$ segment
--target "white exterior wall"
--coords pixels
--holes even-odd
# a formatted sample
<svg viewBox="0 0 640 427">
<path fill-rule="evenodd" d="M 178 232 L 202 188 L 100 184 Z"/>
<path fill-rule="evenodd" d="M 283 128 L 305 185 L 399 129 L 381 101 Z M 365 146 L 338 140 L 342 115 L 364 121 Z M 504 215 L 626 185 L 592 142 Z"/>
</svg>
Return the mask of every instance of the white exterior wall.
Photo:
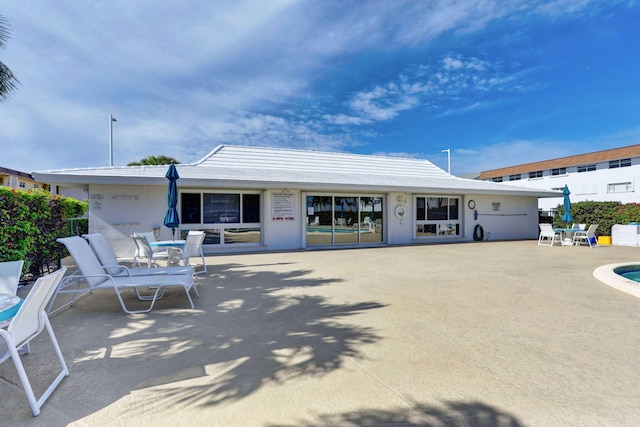
<svg viewBox="0 0 640 427">
<path fill-rule="evenodd" d="M 295 205 L 294 208 L 294 215 L 295 219 L 292 221 L 274 221 L 272 218 L 272 202 L 274 193 L 280 193 L 282 189 L 271 189 L 264 192 L 264 196 L 262 202 L 264 209 L 261 217 L 263 221 L 263 241 L 267 250 L 291 250 L 303 248 L 303 235 L 302 230 L 305 223 L 305 214 L 303 207 L 302 192 L 294 190 L 288 192 L 293 195 Z"/>
<path fill-rule="evenodd" d="M 548 190 L 563 188 L 566 183 L 571 193 L 570 197 L 572 202 L 589 201 L 618 201 L 624 203 L 640 203 L 639 187 L 640 183 L 640 158 L 632 158 L 630 167 L 609 169 L 609 161 L 597 163 L 595 171 L 577 173 L 577 166 L 567 167 L 567 175 L 551 176 L 551 170 L 543 170 L 543 178 L 530 179 L 523 174 L 523 179 L 516 181 L 508 181 L 508 176 L 503 177 L 505 184 Z M 556 208 L 563 203 L 563 196 L 556 198 L 539 198 L 539 208 L 545 211 Z M 609 184 L 625 183 L 631 182 L 631 191 L 610 193 L 608 191 Z"/>
<path fill-rule="evenodd" d="M 110 243 L 115 254 L 120 258 L 133 258 L 134 250 L 134 245 L 130 235 L 136 232 L 151 232 L 155 226 L 160 228 L 160 239 L 171 239 L 171 230 L 162 225 L 167 211 L 167 186 L 129 186 L 89 185 L 89 233 L 102 233 Z"/>
<path fill-rule="evenodd" d="M 483 227 L 486 240 L 536 239 L 538 234 L 538 214 L 537 199 L 533 197 L 503 196 L 460 196 L 460 236 L 416 237 L 414 195 L 405 193 L 386 193 L 383 231 L 383 244 L 396 245 L 426 243 L 473 241 L 474 228 L 478 223 Z M 166 186 L 133 186 L 91 185 L 89 191 L 89 232 L 98 232 L 106 236 L 117 256 L 124 259 L 133 257 L 134 247 L 130 235 L 135 232 L 148 232 L 160 228 L 159 240 L 171 239 L 171 230 L 162 225 L 167 210 L 166 199 Z M 273 220 L 272 202 L 274 193 L 281 193 L 283 189 L 266 189 L 261 193 L 262 209 L 262 231 L 263 245 L 233 245 L 205 247 L 205 252 L 213 253 L 223 251 L 295 250 L 306 248 L 306 193 L 298 190 L 288 190 L 294 201 L 294 220 Z M 404 208 L 405 215 L 401 217 L 394 214 L 399 204 Z M 469 209 L 467 203 L 472 198 L 476 203 L 475 209 Z M 478 211 L 478 217 L 474 220 L 474 211 Z M 332 194 L 331 190 L 322 193 Z M 196 228 L 189 225 L 184 228 Z M 339 195 L 344 193 L 334 192 Z"/>
<path fill-rule="evenodd" d="M 473 241 L 473 235 L 476 225 L 481 225 L 484 231 L 485 240 L 503 240 L 536 239 L 539 233 L 538 224 L 538 205 L 535 197 L 497 196 L 491 196 L 467 196 L 464 200 L 464 236 L 466 241 Z M 476 206 L 474 210 L 469 209 L 467 204 L 470 199 L 475 200 Z M 478 213 L 477 220 L 473 218 L 475 209 Z"/>
</svg>

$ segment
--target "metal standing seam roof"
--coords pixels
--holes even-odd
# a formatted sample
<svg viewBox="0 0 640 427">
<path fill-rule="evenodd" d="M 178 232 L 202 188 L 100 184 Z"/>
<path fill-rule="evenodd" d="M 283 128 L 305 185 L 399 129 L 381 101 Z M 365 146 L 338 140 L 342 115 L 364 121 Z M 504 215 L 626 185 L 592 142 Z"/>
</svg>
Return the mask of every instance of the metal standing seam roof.
<svg viewBox="0 0 640 427">
<path fill-rule="evenodd" d="M 199 187 L 311 189 L 372 191 L 443 192 L 458 194 L 491 194 L 522 195 L 544 197 L 558 197 L 560 193 L 499 183 L 458 178 L 437 167 L 427 160 L 317 151 L 228 145 L 220 145 L 199 161 L 192 164 L 176 164 L 180 177 L 179 188 Z M 168 166 L 131 166 L 127 167 L 108 167 L 54 170 L 33 173 L 40 181 L 58 184 L 110 184 L 133 185 L 166 185 L 165 174 Z"/>
</svg>

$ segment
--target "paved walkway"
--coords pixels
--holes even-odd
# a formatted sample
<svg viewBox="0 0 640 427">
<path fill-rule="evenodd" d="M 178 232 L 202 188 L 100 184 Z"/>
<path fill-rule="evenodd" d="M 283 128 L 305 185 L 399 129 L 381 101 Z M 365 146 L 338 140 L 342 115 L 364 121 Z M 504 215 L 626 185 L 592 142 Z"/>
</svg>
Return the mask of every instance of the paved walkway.
<svg viewBox="0 0 640 427">
<path fill-rule="evenodd" d="M 0 424 L 10 426 L 322 426 L 635 426 L 640 425 L 640 299 L 603 285 L 591 276 L 594 269 L 603 264 L 639 260 L 639 248 L 538 247 L 534 240 L 346 250 L 251 254 L 209 257 L 210 273 L 201 287 L 196 310 L 188 309 L 183 293 L 170 291 L 151 314 L 125 316 L 112 292 L 97 292 L 51 319 L 71 372 L 45 405 L 40 416 L 33 419 L 11 362 L 0 365 Z M 45 383 L 51 359 L 44 333 L 32 346 L 33 353 L 24 359 L 36 385 Z"/>
</svg>

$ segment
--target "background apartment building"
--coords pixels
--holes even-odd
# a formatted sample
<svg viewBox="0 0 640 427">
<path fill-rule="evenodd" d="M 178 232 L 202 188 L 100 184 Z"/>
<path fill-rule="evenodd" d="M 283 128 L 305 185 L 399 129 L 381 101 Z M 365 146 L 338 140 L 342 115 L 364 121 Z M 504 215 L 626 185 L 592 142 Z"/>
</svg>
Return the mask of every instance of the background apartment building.
<svg viewBox="0 0 640 427">
<path fill-rule="evenodd" d="M 31 174 L 7 168 L 0 167 L 0 186 L 25 190 L 42 189 L 50 192 L 50 185 L 42 183 L 36 181 Z"/>
<path fill-rule="evenodd" d="M 577 155 L 480 172 L 479 180 L 501 182 L 512 185 L 549 190 L 562 190 L 566 184 L 571 189 L 571 202 L 588 201 L 619 201 L 623 203 L 640 203 L 640 198 L 635 190 L 635 185 L 640 179 L 640 144 L 631 146 Z M 538 204 L 541 215 L 553 215 L 559 205 L 564 201 L 560 194 L 558 198 L 540 198 Z"/>
</svg>

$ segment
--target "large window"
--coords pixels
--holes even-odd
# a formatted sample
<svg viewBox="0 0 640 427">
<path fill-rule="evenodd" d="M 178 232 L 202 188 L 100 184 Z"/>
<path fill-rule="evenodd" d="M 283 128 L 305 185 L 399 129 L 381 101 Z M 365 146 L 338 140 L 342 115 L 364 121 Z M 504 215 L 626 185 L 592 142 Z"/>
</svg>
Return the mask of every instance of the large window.
<svg viewBox="0 0 640 427">
<path fill-rule="evenodd" d="M 460 198 L 456 197 L 440 196 L 420 196 L 416 198 L 416 234 L 418 237 L 437 236 L 455 236 L 460 235 L 460 221 L 459 214 Z"/>
<path fill-rule="evenodd" d="M 340 196 L 324 195 L 307 195 L 306 200 L 306 246 L 325 245 L 357 245 L 382 243 L 384 236 L 383 230 L 384 218 L 384 210 L 383 197 L 379 196 L 344 195 Z"/>
<path fill-rule="evenodd" d="M 555 168 L 551 170 L 551 176 L 563 176 L 567 174 L 565 166 L 561 168 Z"/>
<path fill-rule="evenodd" d="M 185 192 L 181 192 L 180 197 L 180 213 L 181 223 L 184 227 L 183 232 L 188 232 L 189 229 L 205 231 L 205 244 L 261 243 L 261 237 L 260 217 L 261 207 L 260 194 L 248 193 Z"/>
<path fill-rule="evenodd" d="M 529 179 L 533 179 L 542 178 L 543 176 L 543 171 L 535 171 L 533 172 L 529 172 Z"/>
</svg>

